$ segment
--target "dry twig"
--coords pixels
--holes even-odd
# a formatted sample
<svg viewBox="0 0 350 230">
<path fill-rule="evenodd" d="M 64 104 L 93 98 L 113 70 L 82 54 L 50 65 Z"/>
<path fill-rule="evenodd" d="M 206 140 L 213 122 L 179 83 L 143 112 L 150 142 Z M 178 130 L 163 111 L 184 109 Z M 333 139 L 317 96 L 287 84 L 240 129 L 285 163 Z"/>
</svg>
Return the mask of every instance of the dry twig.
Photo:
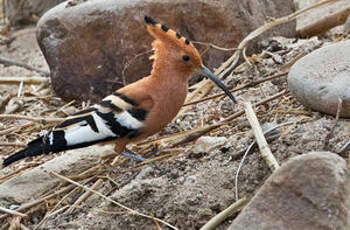
<svg viewBox="0 0 350 230">
<path fill-rule="evenodd" d="M 237 201 L 239 199 L 238 192 L 238 179 L 239 173 L 244 163 L 245 159 L 249 153 L 257 143 L 255 139 L 249 146 L 246 150 L 240 162 L 237 170 L 235 176 L 235 197 Z M 276 125 L 266 130 L 264 130 L 264 135 L 268 135 L 268 139 L 269 141 L 281 135 L 281 132 L 275 129 L 292 124 L 295 124 L 300 121 L 303 119 L 301 119 L 298 121 L 288 122 Z"/>
<path fill-rule="evenodd" d="M 22 129 L 29 126 L 33 125 L 33 122 L 29 122 L 23 125 L 17 126 L 16 126 L 3 130 L 0 131 L 0 136 L 10 134 L 8 133 L 13 133 L 17 131 L 18 130 Z"/>
<path fill-rule="evenodd" d="M 342 147 L 337 153 L 341 155 L 345 152 L 349 150 L 350 150 L 350 139 L 346 144 L 342 146 Z M 350 157 L 349 158 L 350 160 Z"/>
<path fill-rule="evenodd" d="M 6 213 L 10 215 L 13 215 L 22 217 L 26 217 L 28 215 L 19 212 L 15 210 L 8 209 L 6 208 L 0 207 L 0 212 L 2 212 Z"/>
<path fill-rule="evenodd" d="M 14 216 L 16 217 L 10 218 L 8 220 L 9 224 L 10 222 L 9 230 L 16 230 L 21 229 L 21 222 L 20 224 L 22 217 L 18 216 Z"/>
<path fill-rule="evenodd" d="M 264 134 L 257 118 L 250 102 L 246 101 L 244 101 L 245 110 L 247 118 L 251 126 L 255 136 L 261 153 L 266 162 L 272 171 L 278 170 L 279 166 L 279 165 L 277 161 L 273 155 L 271 151 L 265 138 Z"/>
<path fill-rule="evenodd" d="M 340 115 L 342 111 L 342 106 L 343 100 L 340 98 L 338 98 L 338 103 L 336 115 L 335 119 L 334 124 L 331 129 L 330 131 L 325 138 L 324 144 L 324 148 L 325 150 L 329 150 L 329 142 L 332 137 L 334 133 L 334 131 L 336 127 L 339 120 Z"/>
<path fill-rule="evenodd" d="M 58 122 L 62 122 L 66 119 L 64 118 L 60 118 L 42 117 L 33 117 L 20 115 L 4 114 L 0 114 L 0 119 L 9 119 L 22 120 L 26 120 L 38 122 L 44 121 L 47 122 L 51 122 L 55 123 Z"/>
<path fill-rule="evenodd" d="M 214 44 L 205 42 L 194 41 L 190 41 L 194 44 L 196 44 L 208 46 L 215 49 L 223 51 L 230 51 L 237 50 L 237 48 L 226 48 L 220 47 Z"/>
<path fill-rule="evenodd" d="M 290 22 L 294 20 L 299 16 L 311 10 L 319 7 L 325 5 L 339 1 L 341 0 L 327 0 L 320 2 L 313 5 L 307 8 L 299 10 L 291 14 L 274 20 L 258 28 L 252 32 L 242 40 L 238 47 L 239 48 L 231 58 L 230 58 L 224 63 L 220 67 L 223 71 L 224 74 L 233 69 L 237 62 L 239 58 L 241 50 L 248 45 L 249 42 L 260 35 L 276 26 Z"/>
<path fill-rule="evenodd" d="M 239 211 L 244 208 L 249 201 L 250 201 L 250 198 L 246 198 L 246 197 L 237 201 L 221 212 L 215 216 L 201 228 L 199 229 L 202 230 L 210 230 L 214 229 L 222 222 L 228 217 L 230 216 L 234 213 Z"/>
<path fill-rule="evenodd" d="M 66 212 L 69 214 L 70 214 L 74 211 L 75 207 L 79 206 L 81 203 L 85 201 L 88 197 L 92 195 L 92 192 L 88 191 L 87 190 L 84 194 L 79 197 L 76 201 Z M 92 190 L 96 190 L 97 189 L 102 185 L 103 181 L 102 179 L 98 179 L 91 187 Z"/>
<path fill-rule="evenodd" d="M 39 223 L 39 224 L 35 226 L 34 230 L 39 229 L 45 222 L 48 218 L 62 211 L 67 208 L 69 208 L 69 205 L 65 206 L 66 208 L 63 207 L 63 208 L 57 210 L 58 207 L 70 196 L 82 188 L 79 187 L 76 187 L 70 191 L 64 196 L 60 200 L 50 211 L 45 214 L 45 215 Z M 85 180 L 84 184 L 85 183 L 88 183 L 95 179 L 95 177 L 90 177 L 89 179 Z"/>
<path fill-rule="evenodd" d="M 24 147 L 28 146 L 26 144 L 18 142 L 0 142 L 0 146 L 13 146 Z"/>
<path fill-rule="evenodd" d="M 23 204 L 18 208 L 14 211 L 22 211 L 30 208 L 41 203 L 54 197 L 63 193 L 69 192 L 71 190 L 76 187 L 74 185 L 70 185 L 55 192 L 51 194 L 33 201 Z M 5 218 L 9 215 L 7 214 L 5 214 L 0 216 L 0 220 Z"/>
<path fill-rule="evenodd" d="M 49 215 L 45 215 L 45 216 L 34 229 L 35 230 L 39 229 L 42 225 L 48 218 L 57 214 L 63 211 L 68 208 L 69 208 L 69 205 L 66 205 L 61 208 L 53 212 L 48 214 Z"/>
<path fill-rule="evenodd" d="M 156 226 L 156 230 L 162 230 L 157 220 L 153 218 L 154 219 L 152 219 Z"/>
<path fill-rule="evenodd" d="M 8 22 L 4 29 L 1 30 L 0 33 L 5 34 L 9 32 L 11 27 L 14 23 L 15 19 L 17 16 L 21 11 L 24 6 L 24 5 L 26 1 L 27 0 L 21 0 L 18 5 L 14 13 L 11 18 L 9 18 Z M 3 9 L 6 11 L 6 8 Z M 3 5 L 6 6 L 6 4 Z M 6 15 L 6 14 L 7 13 L 3 14 Z"/>
<path fill-rule="evenodd" d="M 50 73 L 46 71 L 38 69 L 27 64 L 18 62 L 2 56 L 0 56 L 0 64 L 2 64 L 6 66 L 12 66 L 12 65 L 21 67 L 31 71 L 34 71 L 45 77 L 48 77 Z"/>
<path fill-rule="evenodd" d="M 41 77 L 1 77 L 0 80 L 0 84 L 13 84 L 17 85 L 22 82 L 24 83 L 22 84 L 41 84 L 50 82 L 50 80 L 49 78 Z"/>
<path fill-rule="evenodd" d="M 69 115 L 65 113 L 67 112 L 64 112 L 65 109 L 74 103 L 75 103 L 75 100 L 73 100 L 69 102 L 63 106 L 52 113 L 50 114 L 50 118 L 51 117 L 58 113 L 58 112 L 62 112 L 66 114 L 67 115 Z"/>
</svg>

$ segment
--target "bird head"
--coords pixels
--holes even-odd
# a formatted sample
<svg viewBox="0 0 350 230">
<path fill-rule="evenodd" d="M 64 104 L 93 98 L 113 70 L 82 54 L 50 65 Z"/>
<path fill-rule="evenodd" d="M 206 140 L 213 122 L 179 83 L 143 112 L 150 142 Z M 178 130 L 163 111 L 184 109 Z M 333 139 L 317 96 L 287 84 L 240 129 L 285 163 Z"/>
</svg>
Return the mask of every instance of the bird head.
<svg viewBox="0 0 350 230">
<path fill-rule="evenodd" d="M 177 72 L 179 76 L 183 76 L 187 80 L 196 73 L 208 77 L 228 95 L 232 101 L 236 103 L 235 99 L 225 85 L 204 65 L 199 52 L 193 44 L 189 40 L 173 30 L 168 28 L 168 27 L 157 22 L 150 17 L 145 16 L 145 21 L 147 25 L 147 30 L 155 39 L 152 44 L 154 52 L 154 54 L 149 58 L 154 59 L 152 74 L 161 71 L 161 68 L 167 67 L 168 69 L 172 68 Z"/>
</svg>

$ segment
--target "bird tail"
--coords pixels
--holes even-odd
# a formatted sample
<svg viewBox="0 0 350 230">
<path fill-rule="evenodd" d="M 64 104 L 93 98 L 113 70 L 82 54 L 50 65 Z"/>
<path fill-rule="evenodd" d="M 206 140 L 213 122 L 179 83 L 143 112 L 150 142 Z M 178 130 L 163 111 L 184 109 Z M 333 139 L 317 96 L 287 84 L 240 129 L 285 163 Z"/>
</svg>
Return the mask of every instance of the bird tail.
<svg viewBox="0 0 350 230">
<path fill-rule="evenodd" d="M 25 149 L 21 150 L 5 159 L 4 158 L 3 165 L 5 167 L 11 164 L 12 163 L 22 159 L 29 156 L 35 156 L 44 154 L 52 152 L 49 150 L 51 150 L 50 145 L 46 143 L 45 142 L 43 137 L 39 137 L 28 144 L 28 145 Z"/>
<path fill-rule="evenodd" d="M 26 148 L 6 158 L 2 163 L 3 167 L 5 167 L 17 161 L 30 156 L 36 156 L 44 154 L 55 153 L 63 151 L 68 150 L 85 147 L 98 143 L 105 141 L 110 141 L 118 138 L 113 136 L 109 137 L 104 135 L 97 136 L 90 126 L 86 125 L 77 125 L 65 130 L 57 126 L 58 129 L 50 132 L 46 135 L 38 138 L 30 142 Z M 72 120 L 68 120 L 66 122 L 68 123 Z M 92 138 L 89 137 L 92 136 Z"/>
</svg>

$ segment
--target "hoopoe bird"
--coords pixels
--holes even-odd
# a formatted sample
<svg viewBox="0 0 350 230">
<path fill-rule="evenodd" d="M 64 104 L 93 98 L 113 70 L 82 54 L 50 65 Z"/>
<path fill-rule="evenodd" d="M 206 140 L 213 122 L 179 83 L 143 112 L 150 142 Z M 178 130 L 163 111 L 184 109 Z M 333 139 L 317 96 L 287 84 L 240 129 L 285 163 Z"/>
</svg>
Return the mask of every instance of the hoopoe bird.
<svg viewBox="0 0 350 230">
<path fill-rule="evenodd" d="M 114 150 L 116 154 L 122 153 L 127 144 L 144 139 L 158 132 L 170 122 L 177 114 L 183 105 L 187 95 L 188 87 L 188 81 L 193 74 L 202 74 L 210 79 L 227 94 L 232 101 L 236 102 L 234 97 L 227 88 L 203 63 L 200 54 L 190 41 L 176 32 L 146 16 L 145 19 L 147 30 L 155 39 L 152 44 L 154 54 L 149 58 L 154 60 L 152 70 L 150 75 L 119 89 L 111 95 L 107 96 L 99 103 L 68 117 L 65 121 L 53 128 L 49 133 L 29 142 L 26 148 L 4 159 L 3 166 L 7 166 L 12 163 L 29 156 L 34 156 L 85 147 L 96 144 L 114 144 Z"/>
</svg>

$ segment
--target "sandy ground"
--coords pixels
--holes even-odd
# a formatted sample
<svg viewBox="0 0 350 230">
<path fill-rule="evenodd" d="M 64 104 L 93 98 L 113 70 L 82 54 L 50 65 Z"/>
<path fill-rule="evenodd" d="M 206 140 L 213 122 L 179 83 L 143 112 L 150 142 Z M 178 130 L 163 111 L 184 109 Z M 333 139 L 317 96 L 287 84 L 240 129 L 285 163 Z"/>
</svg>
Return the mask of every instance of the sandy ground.
<svg viewBox="0 0 350 230">
<path fill-rule="evenodd" d="M 157 217 L 181 229 L 198 229 L 210 219 L 235 201 L 235 178 L 239 164 L 246 149 L 254 140 L 249 124 L 243 115 L 228 124 L 207 134 L 213 138 L 222 137 L 223 142 L 214 148 L 201 153 L 195 151 L 196 142 L 186 143 L 166 152 L 161 144 L 141 152 L 145 157 L 151 158 L 169 154 L 168 156 L 152 163 L 140 166 L 131 161 L 127 161 L 115 168 L 105 165 L 101 175 L 106 178 L 98 191 L 115 200 L 137 211 Z M 255 109 L 261 123 L 273 125 L 289 122 L 280 130 L 280 135 L 269 141 L 270 148 L 280 164 L 292 157 L 312 151 L 324 150 L 325 139 L 334 124 L 334 117 L 312 111 L 302 106 L 290 93 Z M 149 219 L 133 215 L 116 206 L 96 195 L 92 195 L 73 212 L 69 213 L 64 209 L 48 218 L 40 228 L 44 229 L 156 229 L 157 223 Z M 282 67 L 306 49 L 310 50 L 335 38 L 330 35 L 325 38 L 306 40 L 295 43 L 294 39 L 282 39 L 266 42 L 265 50 L 271 48 L 276 56 L 258 54 L 251 59 L 253 65 L 244 64 L 235 70 L 234 77 L 228 77 L 225 81 L 231 88 L 273 75 Z M 228 98 L 207 101 L 190 106 L 189 110 L 181 115 L 160 133 L 150 139 L 160 138 L 173 133 L 194 129 L 205 125 L 212 124 L 242 109 L 241 105 L 233 106 Z M 13 113 L 22 115 L 63 117 L 76 111 L 81 105 L 68 106 L 63 112 L 53 113 L 67 103 L 55 97 L 49 86 L 25 86 L 22 92 L 21 104 Z M 11 35 L 16 38 L 10 45 L 0 45 L 0 54 L 48 71 L 48 67 L 36 43 L 34 27 L 27 27 L 16 31 Z M 253 195 L 269 176 L 271 172 L 256 148 L 247 157 L 239 174 L 238 186 L 239 198 Z M 83 190 L 77 189 L 70 193 L 55 197 L 27 211 L 29 217 L 21 220 L 24 225 L 32 229 L 40 222 L 45 214 L 53 210 L 54 206 L 64 198 L 56 210 L 70 205 L 81 196 Z M 286 78 L 282 77 L 250 88 L 240 90 L 236 95 L 250 100 L 254 103 L 277 93 L 286 88 Z M 50 129 L 50 124 L 40 123 L 0 136 L 0 142 L 7 142 L 23 144 L 37 136 L 41 129 Z M 336 152 L 350 139 L 350 120 L 341 118 L 330 141 L 328 149 Z M 0 64 L 0 77 L 39 76 L 37 73 L 13 66 L 7 67 Z M 0 85 L 1 112 L 5 111 L 10 99 L 16 97 L 19 86 Z M 0 119 L 0 132 L 9 128 L 23 125 L 26 121 L 16 120 Z M 31 163 L 36 159 L 28 159 L 0 172 L 1 179 L 6 175 Z M 0 146 L 0 155 L 7 155 L 21 148 L 17 146 Z M 226 229 L 234 219 L 234 214 L 216 229 Z M 43 156 L 39 161 L 46 161 L 56 156 Z M 142 150 L 142 145 L 132 146 L 135 151 Z M 4 228 L 10 220 L 0 220 Z M 215 88 L 211 95 L 221 92 Z M 95 179 L 86 185 L 91 186 Z M 280 57 L 280 61 L 276 61 L 276 57 Z M 161 229 L 167 229 L 163 224 Z"/>
</svg>

